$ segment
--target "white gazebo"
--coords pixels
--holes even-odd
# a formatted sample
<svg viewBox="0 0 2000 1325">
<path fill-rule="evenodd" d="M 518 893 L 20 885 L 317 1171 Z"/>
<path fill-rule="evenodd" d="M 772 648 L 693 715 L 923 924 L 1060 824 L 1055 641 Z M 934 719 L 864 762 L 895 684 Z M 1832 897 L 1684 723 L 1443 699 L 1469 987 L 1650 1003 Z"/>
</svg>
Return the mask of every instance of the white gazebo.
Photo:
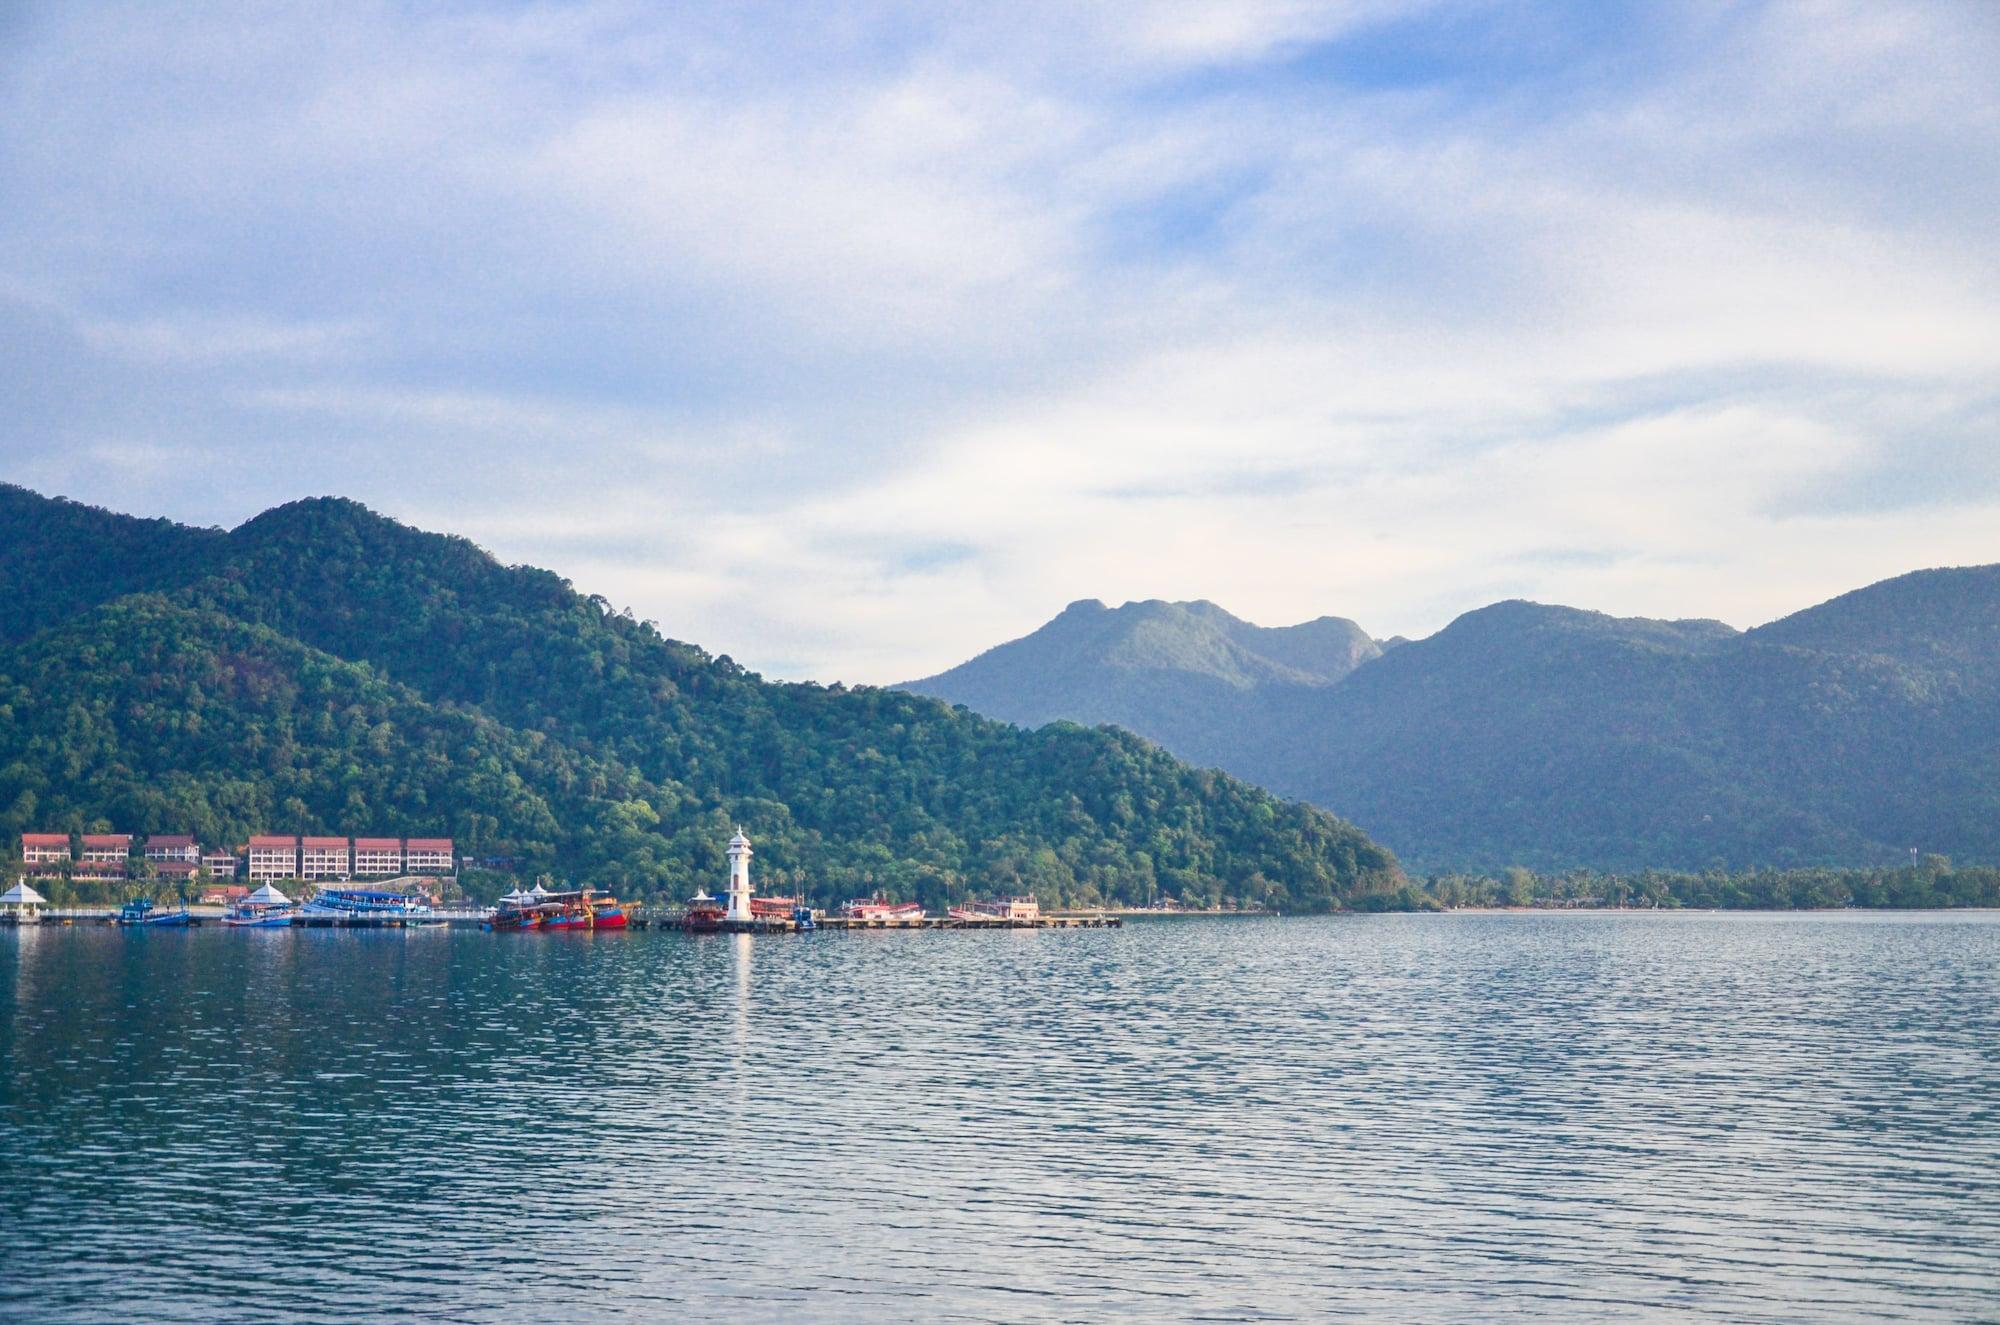
<svg viewBox="0 0 2000 1325">
<path fill-rule="evenodd" d="M 38 920 L 40 908 L 48 904 L 46 899 L 22 879 L 12 888 L 0 896 L 0 909 L 4 909 L 8 918 L 16 923 L 32 923 Z"/>
<path fill-rule="evenodd" d="M 283 906 L 291 904 L 291 899 L 268 882 L 244 898 L 243 904 L 247 906 Z"/>
</svg>

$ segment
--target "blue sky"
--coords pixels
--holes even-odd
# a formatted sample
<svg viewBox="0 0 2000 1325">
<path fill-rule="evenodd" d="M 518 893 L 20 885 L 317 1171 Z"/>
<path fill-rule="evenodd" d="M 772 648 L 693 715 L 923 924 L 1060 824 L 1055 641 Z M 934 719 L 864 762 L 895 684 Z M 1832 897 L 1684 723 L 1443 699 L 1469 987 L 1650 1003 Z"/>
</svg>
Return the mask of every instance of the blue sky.
<svg viewBox="0 0 2000 1325">
<path fill-rule="evenodd" d="M 1122 4 L 11 6 L 0 8 L 0 478 L 134 512 L 230 526 L 281 500 L 332 491 L 559 572 L 683 636 L 778 676 L 884 682 L 928 673 L 1038 624 L 1074 598 L 1207 597 L 1265 624 L 1347 614 L 1378 635 L 1430 633 L 1459 612 L 1505 596 L 1748 625 L 1903 569 L 2000 558 L 2000 5 L 1165 3 Z"/>
</svg>

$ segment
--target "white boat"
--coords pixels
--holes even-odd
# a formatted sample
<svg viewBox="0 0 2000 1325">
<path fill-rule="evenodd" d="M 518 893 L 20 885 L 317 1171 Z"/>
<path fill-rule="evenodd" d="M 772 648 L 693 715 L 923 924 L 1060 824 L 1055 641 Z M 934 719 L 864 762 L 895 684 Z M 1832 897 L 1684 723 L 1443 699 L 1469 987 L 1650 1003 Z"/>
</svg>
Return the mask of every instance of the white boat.
<svg viewBox="0 0 2000 1325">
<path fill-rule="evenodd" d="M 995 922 L 1030 923 L 1038 921 L 1040 916 L 1039 903 L 1032 895 L 984 900 L 975 900 L 949 909 L 948 917 L 956 921 L 987 923 Z"/>
</svg>

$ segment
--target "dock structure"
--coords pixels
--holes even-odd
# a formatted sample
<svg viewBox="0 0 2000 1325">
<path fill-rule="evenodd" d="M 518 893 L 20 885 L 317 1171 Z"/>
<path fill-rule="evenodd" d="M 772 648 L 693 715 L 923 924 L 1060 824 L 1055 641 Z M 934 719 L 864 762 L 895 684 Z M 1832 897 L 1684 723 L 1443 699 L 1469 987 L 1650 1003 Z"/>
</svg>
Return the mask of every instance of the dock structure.
<svg viewBox="0 0 2000 1325">
<path fill-rule="evenodd" d="M 1123 926 L 1119 916 L 1093 912 L 1043 915 L 1032 919 L 970 919 L 954 917 L 925 916 L 906 918 L 875 918 L 863 919 L 833 916 L 818 919 L 816 923 L 822 929 L 849 931 L 874 930 L 1004 930 L 1027 929 L 1116 928 Z"/>
</svg>

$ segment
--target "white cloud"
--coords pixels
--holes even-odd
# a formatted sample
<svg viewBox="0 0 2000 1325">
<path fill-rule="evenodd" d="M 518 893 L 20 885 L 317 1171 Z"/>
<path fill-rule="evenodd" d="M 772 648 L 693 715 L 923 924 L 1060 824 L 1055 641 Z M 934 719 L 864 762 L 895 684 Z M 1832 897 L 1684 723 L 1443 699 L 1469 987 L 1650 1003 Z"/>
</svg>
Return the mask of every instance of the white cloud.
<svg viewBox="0 0 2000 1325">
<path fill-rule="evenodd" d="M 893 681 L 935 669 L 1036 624 L 1073 597 L 1207 597 L 1269 622 L 1341 612 L 1380 632 L 1422 633 L 1498 594 L 1751 622 L 1919 563 L 2000 559 L 2000 472 L 1962 446 L 1905 447 L 1908 437 L 1977 437 L 1999 368 L 2000 28 L 1983 9 L 1869 4 L 1665 10 L 1641 34 L 1571 29 L 1528 9 L 1274 2 L 800 10 L 632 6 L 264 15 L 249 25 L 51 11 L 12 60 L 15 114 L 0 135 L 0 290 L 75 338 L 1 382 L 0 470 L 66 476 L 100 501 L 134 504 L 108 477 L 144 454 L 205 456 L 189 519 L 332 487 L 558 570 L 685 637 L 785 674 Z"/>
</svg>

